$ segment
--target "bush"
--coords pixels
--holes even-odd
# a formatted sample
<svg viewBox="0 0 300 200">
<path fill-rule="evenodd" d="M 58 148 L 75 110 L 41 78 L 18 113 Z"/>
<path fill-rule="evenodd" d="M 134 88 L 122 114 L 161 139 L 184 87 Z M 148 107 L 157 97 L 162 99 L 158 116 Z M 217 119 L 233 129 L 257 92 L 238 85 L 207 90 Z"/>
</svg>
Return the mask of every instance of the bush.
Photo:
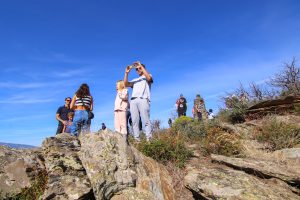
<svg viewBox="0 0 300 200">
<path fill-rule="evenodd" d="M 235 108 L 227 109 L 221 109 L 219 112 L 217 116 L 219 119 L 220 120 L 224 122 L 233 123 L 231 124 L 241 123 L 245 122 L 245 115 L 246 107 L 233 107 Z"/>
<path fill-rule="evenodd" d="M 269 116 L 264 119 L 262 123 L 264 125 L 260 128 L 262 129 L 257 129 L 254 135 L 254 138 L 261 142 L 265 142 L 270 144 L 271 148 L 271 150 L 277 150 L 285 148 L 291 148 L 298 144 L 300 144 L 300 127 L 293 124 L 291 124 L 287 122 L 280 121 L 274 116 Z"/>
<path fill-rule="evenodd" d="M 165 164 L 169 161 L 170 161 L 179 167 L 184 167 L 185 164 L 188 159 L 192 156 L 192 152 L 185 147 L 184 143 L 184 139 L 181 137 L 172 135 L 168 132 L 164 132 L 154 138 L 148 142 L 143 141 L 138 145 L 138 149 L 142 152 L 147 156 L 151 157 L 157 161 L 161 162 L 161 163 Z"/>
<path fill-rule="evenodd" d="M 180 135 L 186 139 L 190 139 L 193 140 L 201 137 L 205 135 L 205 130 L 204 123 L 200 121 L 200 122 L 197 120 L 192 119 L 194 118 L 184 116 L 180 116 L 182 117 L 177 118 L 173 124 L 171 130 L 173 134 L 175 134 Z"/>
<path fill-rule="evenodd" d="M 212 127 L 207 130 L 207 134 L 203 141 L 203 148 L 205 149 L 206 153 L 211 154 L 211 153 L 223 155 L 228 156 L 234 156 L 239 155 L 242 151 L 242 146 L 240 140 L 240 136 L 239 136 L 235 134 L 226 132 L 219 128 L 215 127 Z"/>
</svg>

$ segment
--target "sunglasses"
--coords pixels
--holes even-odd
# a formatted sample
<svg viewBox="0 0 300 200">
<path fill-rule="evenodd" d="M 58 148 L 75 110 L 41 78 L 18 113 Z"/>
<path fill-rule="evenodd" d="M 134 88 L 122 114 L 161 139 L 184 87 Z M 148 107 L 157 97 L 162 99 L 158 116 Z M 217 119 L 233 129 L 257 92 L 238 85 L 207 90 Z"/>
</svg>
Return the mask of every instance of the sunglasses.
<svg viewBox="0 0 300 200">
<path fill-rule="evenodd" d="M 72 101 L 69 99 L 65 100 L 68 101 Z"/>
<path fill-rule="evenodd" d="M 136 67 L 136 71 L 141 70 L 141 67 L 137 68 Z"/>
</svg>

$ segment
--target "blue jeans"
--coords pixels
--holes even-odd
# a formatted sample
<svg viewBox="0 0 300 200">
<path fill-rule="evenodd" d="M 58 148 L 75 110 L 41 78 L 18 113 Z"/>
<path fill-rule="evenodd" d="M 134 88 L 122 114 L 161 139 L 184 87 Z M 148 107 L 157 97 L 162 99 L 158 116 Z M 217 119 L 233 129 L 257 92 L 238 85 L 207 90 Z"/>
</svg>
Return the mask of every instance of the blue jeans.
<svg viewBox="0 0 300 200">
<path fill-rule="evenodd" d="M 83 133 L 87 133 L 88 131 L 88 112 L 85 110 L 75 110 L 75 112 L 71 129 L 71 133 L 75 135 L 79 136 L 79 134 Z"/>
</svg>

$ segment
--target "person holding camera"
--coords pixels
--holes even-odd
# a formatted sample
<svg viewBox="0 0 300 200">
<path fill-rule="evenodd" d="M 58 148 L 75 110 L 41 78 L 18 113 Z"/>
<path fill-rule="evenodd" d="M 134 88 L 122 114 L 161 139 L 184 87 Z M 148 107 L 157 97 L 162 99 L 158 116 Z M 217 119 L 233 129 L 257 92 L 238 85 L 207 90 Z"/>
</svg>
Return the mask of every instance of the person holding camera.
<svg viewBox="0 0 300 200">
<path fill-rule="evenodd" d="M 126 87 L 132 87 L 132 95 L 130 105 L 130 109 L 132 122 L 133 132 L 134 137 L 138 142 L 140 139 L 140 130 L 139 128 L 140 116 L 143 123 L 147 140 L 151 139 L 151 133 L 150 110 L 150 94 L 151 86 L 153 82 L 153 78 L 146 69 L 144 65 L 139 62 L 135 62 L 132 66 L 127 66 L 125 70 L 124 83 Z M 139 77 L 134 79 L 129 82 L 128 79 L 128 75 L 132 69 L 135 69 Z"/>
</svg>

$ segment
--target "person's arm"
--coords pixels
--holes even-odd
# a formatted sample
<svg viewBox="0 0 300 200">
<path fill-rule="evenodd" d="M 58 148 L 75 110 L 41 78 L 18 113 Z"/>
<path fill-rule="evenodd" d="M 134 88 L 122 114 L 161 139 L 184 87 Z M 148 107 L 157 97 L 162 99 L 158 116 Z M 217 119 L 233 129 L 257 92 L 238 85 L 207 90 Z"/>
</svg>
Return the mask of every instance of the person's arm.
<svg viewBox="0 0 300 200">
<path fill-rule="evenodd" d="M 65 125 L 65 121 L 60 118 L 61 108 L 59 108 L 56 114 L 56 119 Z"/>
<path fill-rule="evenodd" d="M 74 95 L 71 102 L 70 107 L 70 109 L 74 110 L 74 107 L 76 99 L 76 95 Z"/>
<path fill-rule="evenodd" d="M 140 67 L 141 67 L 143 74 L 144 75 L 145 75 L 147 81 L 152 83 L 153 82 L 153 78 L 152 77 L 145 68 L 140 62 L 136 62 L 137 66 Z"/>
<path fill-rule="evenodd" d="M 129 82 L 128 81 L 128 75 L 131 69 L 128 65 L 125 70 L 124 81 L 125 88 L 126 87 L 133 87 L 133 83 Z"/>
<path fill-rule="evenodd" d="M 93 111 L 93 97 L 91 95 L 91 102 L 90 107 L 90 111 Z"/>
</svg>

